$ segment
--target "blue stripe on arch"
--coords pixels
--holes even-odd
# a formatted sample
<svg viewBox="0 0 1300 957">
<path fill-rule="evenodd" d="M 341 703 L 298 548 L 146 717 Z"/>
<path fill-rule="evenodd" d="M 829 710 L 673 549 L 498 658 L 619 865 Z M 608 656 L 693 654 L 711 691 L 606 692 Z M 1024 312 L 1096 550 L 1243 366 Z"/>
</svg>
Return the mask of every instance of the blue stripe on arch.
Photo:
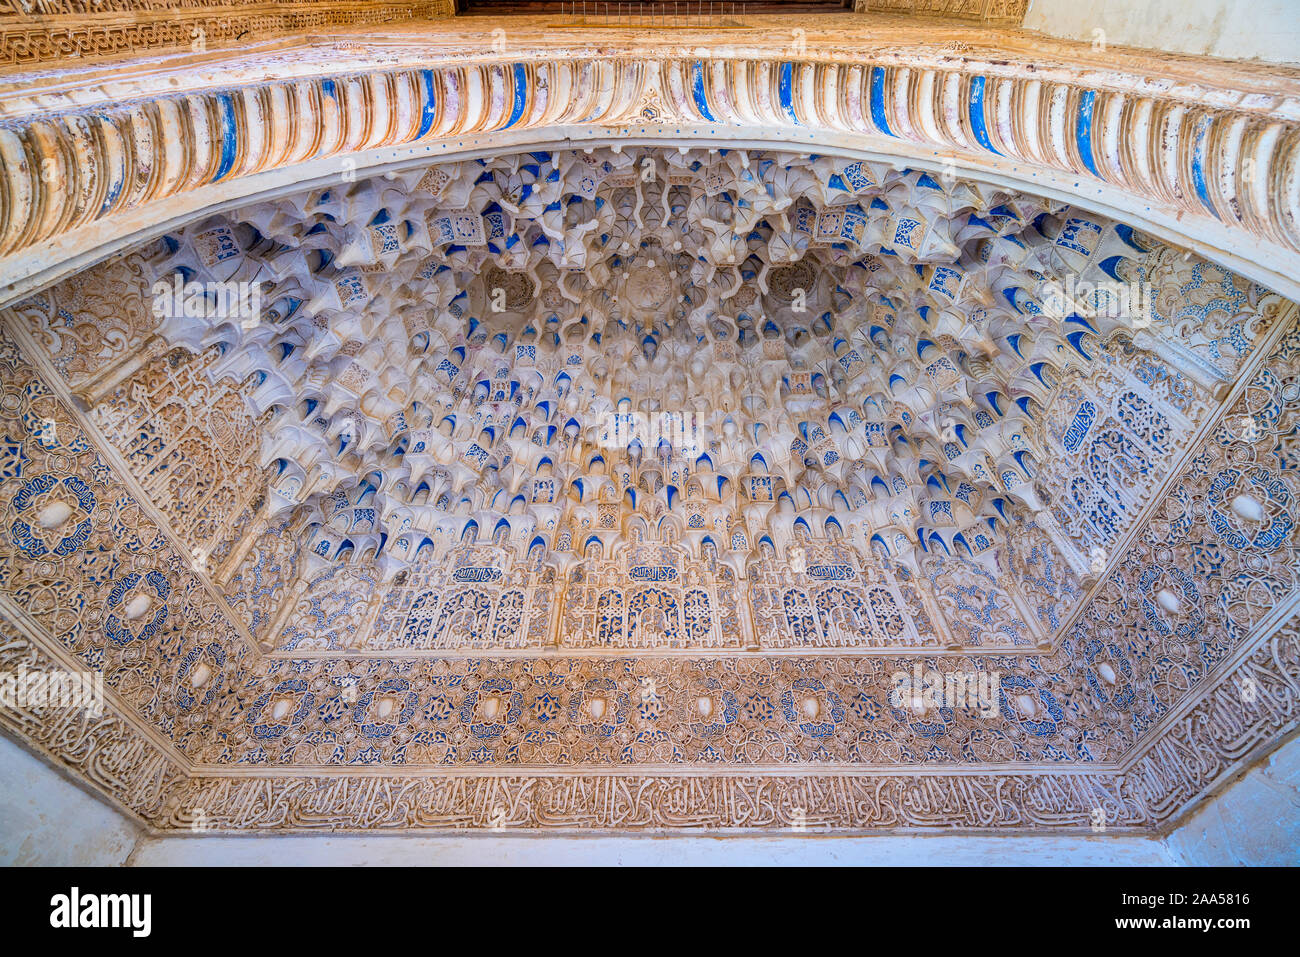
<svg viewBox="0 0 1300 957">
<path fill-rule="evenodd" d="M 238 135 L 233 102 L 229 94 L 217 94 L 222 136 L 220 165 L 212 181 L 219 181 L 227 175 L 233 167 L 237 151 L 238 141 Z"/>
<path fill-rule="evenodd" d="M 885 73 L 882 67 L 872 67 L 870 93 L 870 106 L 873 124 L 883 133 L 890 136 L 895 136 L 889 126 L 885 110 L 884 99 L 884 89 Z"/>
<path fill-rule="evenodd" d="M 512 112 L 510 118 L 503 129 L 508 129 L 518 122 L 524 112 L 527 90 L 527 76 L 523 63 L 514 63 L 513 68 L 514 90 L 514 98 Z"/>
<path fill-rule="evenodd" d="M 1212 123 L 1212 116 L 1203 116 L 1198 123 L 1195 136 L 1192 158 L 1192 168 L 1193 182 L 1198 196 L 1205 207 L 1216 219 L 1220 218 L 1209 197 L 1205 174 L 1206 149 L 1210 124 Z"/>
<path fill-rule="evenodd" d="M 107 212 L 112 206 L 120 195 L 124 184 L 124 179 L 119 169 L 116 177 L 110 184 L 107 191 L 99 212 L 101 215 Z"/>
<path fill-rule="evenodd" d="M 428 69 L 420 71 L 424 92 L 424 100 L 420 128 L 415 138 L 420 139 L 430 131 L 436 118 L 436 108 L 437 104 L 433 73 Z"/>
<path fill-rule="evenodd" d="M 1085 165 L 1094 176 L 1100 176 L 1095 164 L 1092 137 L 1095 108 L 1096 91 L 1089 90 L 1084 92 L 1078 105 L 1076 129 L 1076 142 L 1081 156 Z"/>
<path fill-rule="evenodd" d="M 800 125 L 793 106 L 793 62 L 786 61 L 781 64 L 778 87 L 780 105 L 785 112 L 796 125 Z"/>
<path fill-rule="evenodd" d="M 974 76 L 972 80 L 969 108 L 969 118 L 978 143 L 987 150 L 997 155 L 1002 155 L 993 145 L 989 136 L 985 116 L 985 95 L 986 78 L 982 76 Z"/>
<path fill-rule="evenodd" d="M 697 60 L 692 65 L 692 94 L 696 107 L 704 118 L 711 122 L 717 122 L 708 107 L 704 81 L 702 62 Z"/>
</svg>

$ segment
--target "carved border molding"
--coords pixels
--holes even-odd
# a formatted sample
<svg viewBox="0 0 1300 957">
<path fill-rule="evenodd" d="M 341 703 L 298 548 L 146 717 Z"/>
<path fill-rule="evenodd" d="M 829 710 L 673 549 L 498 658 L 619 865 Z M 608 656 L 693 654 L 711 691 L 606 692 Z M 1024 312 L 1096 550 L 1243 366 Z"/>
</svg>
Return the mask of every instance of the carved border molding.
<svg viewBox="0 0 1300 957">
<path fill-rule="evenodd" d="M 106 701 L 102 714 L 96 717 L 85 711 L 60 710 L 52 714 L 31 708 L 17 709 L 0 704 L 0 731 L 75 777 L 129 815 L 147 823 L 154 823 L 166 810 L 170 795 L 186 787 L 187 771 L 174 749 L 164 748 Z M 0 604 L 0 672 L 13 673 L 25 666 L 32 673 L 68 667 L 63 655 L 47 651 L 54 643 L 38 631 L 19 626 L 6 601 Z"/>
<path fill-rule="evenodd" d="M 732 46 L 692 52 L 666 46 L 601 55 L 531 45 L 512 36 L 509 54 L 418 54 L 401 42 L 300 44 L 263 53 L 254 72 L 247 59 L 153 71 L 141 87 L 106 76 L 72 86 L 65 77 L 12 84 L 0 94 L 0 211 L 0 273 L 7 281 L 3 301 L 10 301 L 119 248 L 221 206 L 355 175 L 356 171 L 571 139 L 673 142 L 782 143 L 829 153 L 891 158 L 1072 200 L 1189 246 L 1294 299 L 1300 296 L 1300 85 L 1283 70 L 1264 83 L 1257 74 L 1216 66 L 1201 84 L 1134 69 L 1132 62 L 1107 70 L 1087 62 L 1030 65 L 973 54 L 959 58 L 913 49 L 864 56 L 861 50 L 816 46 L 816 55 L 748 37 Z"/>
<path fill-rule="evenodd" d="M 132 814 L 159 830 L 402 831 L 437 829 L 550 829 L 775 831 L 1004 830 L 1047 832 L 1105 825 L 1105 833 L 1163 833 L 1240 770 L 1257 760 L 1300 726 L 1300 618 L 1293 617 L 1281 627 L 1266 630 L 1252 642 L 1254 650 L 1225 672 L 1212 692 L 1192 708 L 1127 771 L 975 773 L 747 773 L 611 771 L 519 772 L 444 775 L 348 773 L 293 774 L 278 770 L 189 776 L 119 716 L 107 711 L 99 720 L 61 712 L 56 721 L 0 707 L 0 729 L 59 763 Z M 0 647 L 4 667 L 49 668 L 52 659 L 9 626 Z M 1248 676 L 1259 685 L 1260 698 L 1254 722 L 1243 715 L 1237 682 Z M 1234 729 L 1230 736 L 1206 740 L 1202 728 L 1216 725 Z"/>
<path fill-rule="evenodd" d="M 978 20 L 989 22 L 1004 22 L 1018 24 L 1023 20 L 1029 5 L 1028 0 L 854 0 L 854 13 L 897 14 Z"/>
<path fill-rule="evenodd" d="M 352 25 L 370 25 L 453 16 L 451 0 L 427 0 L 417 3 L 337 3 L 324 0 L 219 0 L 215 3 L 197 0 L 13 0 L 22 7 L 36 7 L 32 12 L 0 13 L 0 68 L 21 68 L 76 59 L 91 59 L 134 54 L 181 51 L 204 52 L 209 48 L 230 47 L 250 36 L 260 39 Z"/>
</svg>

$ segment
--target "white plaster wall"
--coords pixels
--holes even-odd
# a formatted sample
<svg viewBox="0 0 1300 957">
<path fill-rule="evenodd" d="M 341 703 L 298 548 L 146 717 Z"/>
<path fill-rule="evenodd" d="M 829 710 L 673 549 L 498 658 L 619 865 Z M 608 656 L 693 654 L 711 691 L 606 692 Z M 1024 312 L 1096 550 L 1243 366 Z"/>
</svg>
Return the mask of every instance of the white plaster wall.
<svg viewBox="0 0 1300 957">
<path fill-rule="evenodd" d="M 1172 52 L 1200 54 L 1233 59 L 1257 59 L 1271 62 L 1300 63 L 1300 0 L 1084 0 L 1032 0 L 1022 26 L 1057 37 L 1093 42 L 1097 37 L 1096 30 L 1103 30 L 1106 43 Z"/>
<path fill-rule="evenodd" d="M 1131 838 L 882 836 L 862 838 L 774 837 L 628 837 L 503 837 L 477 835 L 457 838 L 341 836 L 337 837 L 169 837 L 143 840 L 131 860 L 134 865 L 167 865 L 196 863 L 251 866 L 290 860 L 303 865 L 395 865 L 436 864 L 440 865 L 657 866 L 743 865 L 747 866 L 930 865 L 982 866 L 997 865 L 1099 865 L 1158 866 L 1173 863 L 1159 841 Z"/>
<path fill-rule="evenodd" d="M 1195 865 L 1300 865 L 1300 738 L 1294 738 L 1253 769 L 1171 834 L 1167 841 L 1170 852 L 1180 862 Z"/>
<path fill-rule="evenodd" d="M 139 828 L 117 810 L 78 787 L 47 764 L 7 738 L 0 736 L 0 865 L 115 865 L 124 863 L 135 844 Z"/>
</svg>

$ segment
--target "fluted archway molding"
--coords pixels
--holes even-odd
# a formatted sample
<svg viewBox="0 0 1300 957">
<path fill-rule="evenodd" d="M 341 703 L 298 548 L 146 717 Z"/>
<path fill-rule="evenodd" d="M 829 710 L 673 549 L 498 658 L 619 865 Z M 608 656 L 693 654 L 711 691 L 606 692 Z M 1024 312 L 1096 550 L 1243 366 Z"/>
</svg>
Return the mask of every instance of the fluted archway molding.
<svg viewBox="0 0 1300 957">
<path fill-rule="evenodd" d="M 0 86 L 0 272 L 6 304 L 123 248 L 214 210 L 431 160 L 586 143 L 717 143 L 720 147 L 775 146 L 904 163 L 1059 198 L 1111 215 L 1190 248 L 1294 299 L 1300 296 L 1300 76 L 1170 57 L 1143 61 L 1113 53 L 1106 68 L 1082 46 L 1054 43 L 1047 58 L 1033 63 L 1003 36 L 998 59 L 914 39 L 869 53 L 810 38 L 793 50 L 765 34 L 743 33 L 734 46 L 697 49 L 628 40 L 582 47 L 601 51 L 593 56 L 511 35 L 509 49 L 474 52 L 432 51 L 414 38 L 277 42 L 233 58 L 182 57 L 11 81 Z"/>
</svg>

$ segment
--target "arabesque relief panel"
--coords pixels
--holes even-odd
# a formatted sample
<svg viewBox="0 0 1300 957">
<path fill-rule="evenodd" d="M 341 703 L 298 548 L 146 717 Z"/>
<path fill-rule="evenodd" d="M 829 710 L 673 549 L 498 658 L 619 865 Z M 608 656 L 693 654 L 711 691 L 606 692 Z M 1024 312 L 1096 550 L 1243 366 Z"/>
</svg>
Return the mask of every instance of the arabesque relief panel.
<svg viewBox="0 0 1300 957">
<path fill-rule="evenodd" d="M 152 824 L 176 828 L 202 817 L 220 827 L 787 827 L 797 817 L 824 827 L 1073 827 L 1160 828 L 1223 774 L 1294 729 L 1300 666 L 1294 628 L 1300 335 L 1293 305 L 1231 273 L 1075 207 L 922 174 L 814 157 L 596 152 L 455 164 L 305 195 L 204 220 L 9 310 L 0 355 L 0 561 L 5 663 L 102 670 L 116 712 L 98 724 L 3 710 L 4 727 L 72 766 Z M 241 318 L 167 298 L 190 283 L 262 282 L 264 311 Z M 1107 311 L 1105 280 L 1148 284 L 1148 309 Z M 1057 309 L 1056 287 L 1071 276 L 1093 282 L 1092 313 Z M 961 702 L 920 693 L 929 672 L 959 681 Z"/>
</svg>

